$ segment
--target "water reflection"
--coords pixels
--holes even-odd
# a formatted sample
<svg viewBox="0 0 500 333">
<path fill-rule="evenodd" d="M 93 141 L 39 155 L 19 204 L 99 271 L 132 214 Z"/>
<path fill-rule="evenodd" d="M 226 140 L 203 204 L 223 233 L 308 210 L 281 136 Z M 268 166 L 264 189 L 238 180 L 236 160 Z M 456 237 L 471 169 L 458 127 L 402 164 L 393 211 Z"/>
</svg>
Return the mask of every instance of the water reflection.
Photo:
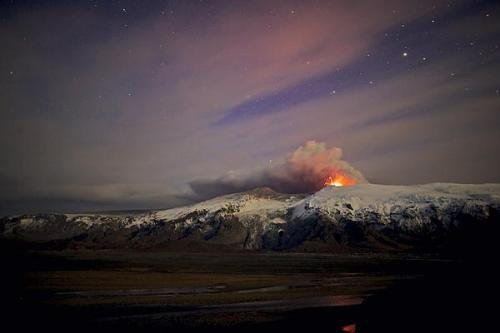
<svg viewBox="0 0 500 333">
<path fill-rule="evenodd" d="M 355 333 L 356 331 L 356 325 L 354 322 L 353 324 L 349 324 L 342 327 L 341 331 L 344 333 Z"/>
</svg>

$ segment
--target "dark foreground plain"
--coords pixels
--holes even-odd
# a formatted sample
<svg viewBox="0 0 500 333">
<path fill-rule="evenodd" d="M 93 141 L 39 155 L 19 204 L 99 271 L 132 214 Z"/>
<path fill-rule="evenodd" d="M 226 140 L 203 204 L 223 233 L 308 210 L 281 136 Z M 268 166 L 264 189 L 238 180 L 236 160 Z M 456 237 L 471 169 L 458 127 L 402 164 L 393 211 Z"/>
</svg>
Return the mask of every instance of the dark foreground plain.
<svg viewBox="0 0 500 333">
<path fill-rule="evenodd" d="M 153 251 L 84 250 L 72 251 L 34 251 L 17 242 L 2 242 L 4 323 L 20 329 L 48 329 L 53 332 L 115 332 L 219 332 L 290 331 L 322 328 L 334 332 L 485 332 L 497 326 L 494 298 L 497 282 L 496 264 L 491 255 L 479 250 L 465 256 L 381 254 L 323 254 L 235 252 L 231 253 L 211 252 L 200 253 Z"/>
</svg>

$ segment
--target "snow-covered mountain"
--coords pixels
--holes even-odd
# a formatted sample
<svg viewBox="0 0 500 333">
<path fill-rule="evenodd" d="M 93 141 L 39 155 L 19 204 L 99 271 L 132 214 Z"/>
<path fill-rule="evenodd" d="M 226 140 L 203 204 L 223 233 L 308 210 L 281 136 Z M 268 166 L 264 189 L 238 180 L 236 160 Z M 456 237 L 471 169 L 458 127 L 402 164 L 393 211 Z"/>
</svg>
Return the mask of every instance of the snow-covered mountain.
<svg viewBox="0 0 500 333">
<path fill-rule="evenodd" d="M 222 196 L 193 205 L 166 210 L 153 211 L 140 214 L 55 214 L 27 215 L 3 218 L 0 222 L 1 238 L 20 239 L 52 246 L 102 248 L 128 247 L 137 248 L 192 247 L 196 244 L 211 245 L 224 248 L 278 250 L 379 250 L 390 249 L 407 250 L 422 247 L 440 246 L 469 231 L 500 222 L 500 184 L 469 185 L 436 183 L 416 186 L 395 186 L 364 184 L 347 187 L 327 187 L 311 195 L 291 195 L 277 193 L 267 188 L 261 188 L 246 192 Z"/>
</svg>

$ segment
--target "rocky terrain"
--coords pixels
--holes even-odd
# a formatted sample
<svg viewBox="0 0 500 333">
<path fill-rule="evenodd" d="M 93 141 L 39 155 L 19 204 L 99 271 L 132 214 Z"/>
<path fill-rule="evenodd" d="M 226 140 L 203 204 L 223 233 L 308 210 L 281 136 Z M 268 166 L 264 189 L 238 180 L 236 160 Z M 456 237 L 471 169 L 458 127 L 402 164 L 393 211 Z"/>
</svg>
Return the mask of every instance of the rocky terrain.
<svg viewBox="0 0 500 333">
<path fill-rule="evenodd" d="M 46 214 L 5 217 L 0 220 L 0 237 L 26 241 L 43 248 L 126 248 L 149 249 L 175 248 L 190 249 L 232 249 L 310 251 L 405 251 L 441 248 L 450 244 L 460 246 L 465 237 L 474 237 L 476 230 L 498 225 L 500 217 L 500 184 L 469 185 L 436 183 L 416 186 L 396 186 L 365 184 L 347 187 L 327 187 L 316 193 L 292 195 L 277 193 L 268 188 L 261 188 L 246 192 L 227 195 L 189 206 L 137 214 Z"/>
</svg>

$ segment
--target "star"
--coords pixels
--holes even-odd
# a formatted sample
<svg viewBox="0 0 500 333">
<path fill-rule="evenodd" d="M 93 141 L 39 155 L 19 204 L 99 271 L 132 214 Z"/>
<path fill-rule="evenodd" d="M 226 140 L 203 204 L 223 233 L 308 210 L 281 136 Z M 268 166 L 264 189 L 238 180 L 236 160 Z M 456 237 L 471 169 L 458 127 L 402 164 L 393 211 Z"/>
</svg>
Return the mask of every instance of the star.
<svg viewBox="0 0 500 333">
<path fill-rule="evenodd" d="M 402 55 L 403 57 L 407 57 L 408 55 L 408 53 L 407 52 L 403 52 Z"/>
</svg>

